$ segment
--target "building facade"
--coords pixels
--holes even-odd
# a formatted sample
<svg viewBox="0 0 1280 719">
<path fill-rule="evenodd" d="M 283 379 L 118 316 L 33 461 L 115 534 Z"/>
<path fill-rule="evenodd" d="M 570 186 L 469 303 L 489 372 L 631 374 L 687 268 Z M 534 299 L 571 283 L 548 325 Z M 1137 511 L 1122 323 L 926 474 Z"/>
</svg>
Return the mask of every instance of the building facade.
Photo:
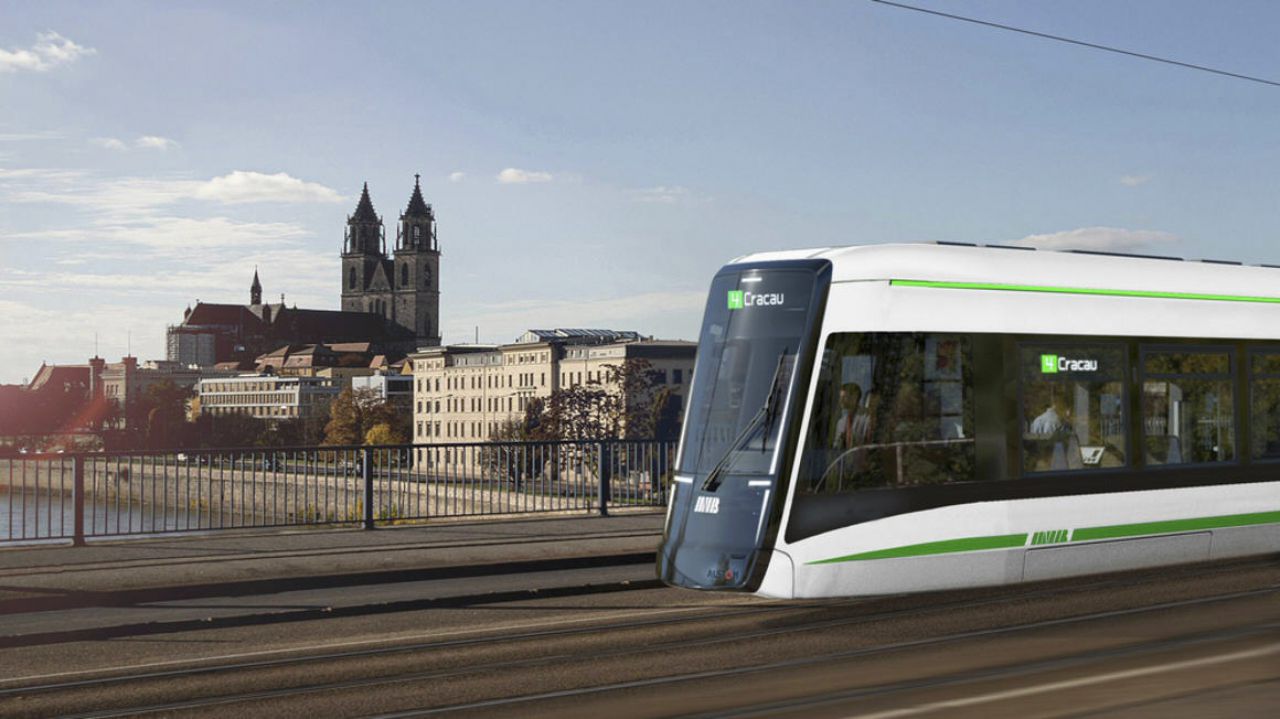
<svg viewBox="0 0 1280 719">
<path fill-rule="evenodd" d="M 406 375 L 379 372 L 366 376 L 352 377 L 349 384 L 354 391 L 371 391 L 380 399 L 406 409 L 410 407 L 414 393 L 414 378 Z"/>
<path fill-rule="evenodd" d="M 114 429 L 127 429 L 146 421 L 146 417 L 141 415 L 140 401 L 145 398 L 148 388 L 167 383 L 180 390 L 193 390 L 202 379 L 213 377 L 225 377 L 234 374 L 210 368 L 185 366 L 175 362 L 152 360 L 139 363 L 136 357 L 127 356 L 117 363 L 110 363 L 96 356 L 89 361 L 90 373 L 90 398 L 103 398 L 106 403 L 117 410 L 112 423 Z"/>
<path fill-rule="evenodd" d="M 197 385 L 198 413 L 219 416 L 241 414 L 264 420 L 303 419 L 328 416 L 329 405 L 341 390 L 333 379 L 321 377 L 285 377 L 270 375 L 249 375 L 201 380 Z"/>
<path fill-rule="evenodd" d="M 681 408 L 692 377 L 696 345 L 690 342 L 643 340 L 636 333 L 593 330 L 533 330 L 522 335 L 515 343 L 504 345 L 462 345 L 428 348 L 410 356 L 414 388 L 414 442 L 429 444 L 482 442 L 491 440 L 507 422 L 521 419 L 528 405 L 536 399 L 547 400 L 555 391 L 585 384 L 607 384 L 609 365 L 620 365 L 629 359 L 645 359 L 661 385 L 669 386 Z"/>
<path fill-rule="evenodd" d="M 414 336 L 419 347 L 439 346 L 439 274 L 440 256 L 433 208 L 423 200 L 419 179 L 415 174 L 415 185 L 407 207 L 400 216 L 392 254 L 388 254 L 383 221 L 374 210 L 366 182 L 355 212 L 348 217 L 342 256 L 342 309 L 347 312 L 375 313 Z"/>
</svg>

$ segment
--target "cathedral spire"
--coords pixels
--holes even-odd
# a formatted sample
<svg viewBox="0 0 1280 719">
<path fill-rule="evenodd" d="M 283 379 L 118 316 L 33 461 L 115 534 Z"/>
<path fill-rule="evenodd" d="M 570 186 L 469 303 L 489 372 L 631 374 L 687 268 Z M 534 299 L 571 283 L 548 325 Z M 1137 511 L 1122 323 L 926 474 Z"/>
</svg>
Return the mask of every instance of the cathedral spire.
<svg viewBox="0 0 1280 719">
<path fill-rule="evenodd" d="M 362 194 L 355 212 L 351 218 L 352 221 L 359 222 L 370 222 L 377 223 L 381 221 L 377 215 L 373 207 L 369 194 L 367 182 L 365 182 L 363 187 Z"/>
<path fill-rule="evenodd" d="M 255 266 L 254 276 L 251 286 L 251 305 L 258 305 L 262 304 L 262 286 L 260 282 L 257 267 Z"/>
<path fill-rule="evenodd" d="M 422 195 L 420 187 L 420 175 L 415 173 L 415 186 L 408 205 L 401 218 L 417 216 L 420 217 L 429 215 L 431 211 L 430 207 L 426 204 Z"/>
</svg>

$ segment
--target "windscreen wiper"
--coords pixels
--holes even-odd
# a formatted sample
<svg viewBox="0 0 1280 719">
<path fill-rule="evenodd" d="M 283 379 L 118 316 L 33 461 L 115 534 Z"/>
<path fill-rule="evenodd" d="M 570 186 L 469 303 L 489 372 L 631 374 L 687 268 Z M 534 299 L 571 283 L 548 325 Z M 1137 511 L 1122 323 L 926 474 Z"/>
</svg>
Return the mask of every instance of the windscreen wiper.
<svg viewBox="0 0 1280 719">
<path fill-rule="evenodd" d="M 776 415 L 774 409 L 782 382 L 783 372 L 788 352 L 785 347 L 779 356 L 778 362 L 765 402 L 730 445 L 727 450 L 708 474 L 701 488 L 704 491 L 715 492 L 722 480 L 722 475 L 730 466 L 735 455 L 744 442 L 764 421 L 768 422 L 762 443 L 762 452 L 767 441 L 768 428 L 771 428 Z"/>
</svg>

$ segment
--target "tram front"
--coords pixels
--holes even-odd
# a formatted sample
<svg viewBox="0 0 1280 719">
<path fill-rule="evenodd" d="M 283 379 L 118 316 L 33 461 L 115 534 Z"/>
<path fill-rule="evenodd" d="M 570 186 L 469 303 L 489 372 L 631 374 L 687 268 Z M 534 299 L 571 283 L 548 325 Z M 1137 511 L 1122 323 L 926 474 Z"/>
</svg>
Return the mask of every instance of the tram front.
<svg viewBox="0 0 1280 719">
<path fill-rule="evenodd" d="M 713 280 L 705 312 L 663 540 L 658 555 L 658 577 L 668 584 L 688 588 L 756 591 L 764 578 L 787 490 L 787 477 L 798 439 L 799 419 L 816 349 L 817 333 L 830 279 L 831 264 L 824 260 L 796 260 L 725 266 Z"/>
</svg>

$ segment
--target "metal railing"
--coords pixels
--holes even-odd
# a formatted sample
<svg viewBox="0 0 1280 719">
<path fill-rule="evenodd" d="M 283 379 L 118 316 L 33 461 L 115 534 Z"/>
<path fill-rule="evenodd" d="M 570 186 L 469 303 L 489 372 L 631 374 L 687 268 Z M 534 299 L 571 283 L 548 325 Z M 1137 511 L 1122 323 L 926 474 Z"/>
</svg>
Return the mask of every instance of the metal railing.
<svg viewBox="0 0 1280 719">
<path fill-rule="evenodd" d="M 66 539 L 82 545 L 87 538 L 214 530 L 348 524 L 371 529 L 381 524 L 442 518 L 580 511 L 607 515 L 611 508 L 664 506 L 674 467 L 675 442 L 635 440 L 608 440 L 259 449 L 233 449 L 27 455 L 0 459 L 0 543 Z"/>
</svg>

